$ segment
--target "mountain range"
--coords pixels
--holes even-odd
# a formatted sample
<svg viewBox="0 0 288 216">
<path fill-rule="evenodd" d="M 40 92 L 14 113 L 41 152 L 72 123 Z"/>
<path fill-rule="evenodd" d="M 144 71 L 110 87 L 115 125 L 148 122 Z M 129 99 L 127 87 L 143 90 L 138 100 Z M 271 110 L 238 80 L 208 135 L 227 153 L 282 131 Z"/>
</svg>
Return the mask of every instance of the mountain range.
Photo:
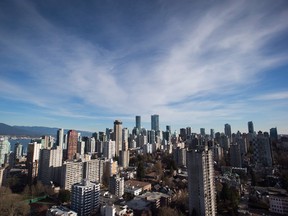
<svg viewBox="0 0 288 216">
<path fill-rule="evenodd" d="M 0 123 L 0 135 L 13 136 L 24 136 L 35 137 L 45 135 L 57 136 L 57 130 L 60 128 L 55 128 L 39 126 L 12 126 L 2 123 Z M 82 136 L 86 136 L 91 137 L 92 133 L 93 132 L 83 131 L 77 130 L 77 132 L 81 133 Z M 64 133 L 67 133 L 68 129 L 64 129 Z"/>
</svg>

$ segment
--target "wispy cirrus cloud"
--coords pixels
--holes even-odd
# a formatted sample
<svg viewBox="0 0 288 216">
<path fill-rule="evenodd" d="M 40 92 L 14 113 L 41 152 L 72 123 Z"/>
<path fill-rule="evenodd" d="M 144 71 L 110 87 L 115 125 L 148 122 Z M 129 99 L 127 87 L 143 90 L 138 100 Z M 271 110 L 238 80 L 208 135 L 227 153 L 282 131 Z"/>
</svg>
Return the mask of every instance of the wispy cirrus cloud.
<svg viewBox="0 0 288 216">
<path fill-rule="evenodd" d="M 3 87 L 0 92 L 14 100 L 23 100 L 44 108 L 44 112 L 54 115 L 73 116 L 81 119 L 95 115 L 107 115 L 124 117 L 128 115 L 141 114 L 149 121 L 149 114 L 158 113 L 167 121 L 180 122 L 188 121 L 200 123 L 204 118 L 222 121 L 226 119 L 235 119 L 235 116 L 255 113 L 249 97 L 254 98 L 258 93 L 250 94 L 249 90 L 256 89 L 261 83 L 261 74 L 287 63 L 288 53 L 282 50 L 270 52 L 273 41 L 288 33 L 288 12 L 287 7 L 280 7 L 286 3 L 282 1 L 270 8 L 271 1 L 244 2 L 246 1 L 223 1 L 217 4 L 187 3 L 176 3 L 161 1 L 154 4 L 156 9 L 149 14 L 142 13 L 137 17 L 134 13 L 135 21 L 121 13 L 108 13 L 106 18 L 109 25 L 105 26 L 105 19 L 95 21 L 95 25 L 91 32 L 95 33 L 95 39 L 83 31 L 84 27 L 74 26 L 69 29 L 58 24 L 35 3 L 20 4 L 23 9 L 14 24 L 17 30 L 6 28 L 0 31 L 0 43 L 6 50 L 0 54 L 6 59 L 1 62 L 1 82 Z M 22 72 L 24 80 L 13 78 L 10 73 L 18 73 Z M 90 27 L 93 23 L 86 23 L 79 18 L 79 22 Z M 118 26 L 111 24 L 109 20 L 117 20 Z M 14 7 L 20 9 L 19 3 L 14 2 Z M 143 3 L 143 10 L 150 7 Z M 104 31 L 97 33 L 97 26 Z M 279 99 L 286 99 L 286 96 L 278 96 Z M 92 18 L 97 15 L 86 14 Z M 106 41 L 105 36 L 113 41 Z M 131 29 L 138 30 L 133 34 Z M 143 29 L 136 26 L 143 25 Z"/>
</svg>

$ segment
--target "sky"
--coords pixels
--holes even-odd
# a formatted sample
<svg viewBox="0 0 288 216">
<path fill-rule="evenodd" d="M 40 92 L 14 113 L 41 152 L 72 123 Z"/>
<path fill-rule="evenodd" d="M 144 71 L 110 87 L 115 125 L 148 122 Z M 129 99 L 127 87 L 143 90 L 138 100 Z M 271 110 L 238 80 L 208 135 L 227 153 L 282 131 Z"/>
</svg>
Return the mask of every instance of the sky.
<svg viewBox="0 0 288 216">
<path fill-rule="evenodd" d="M 102 131 L 106 128 L 112 128 L 114 120 L 118 119 L 123 122 L 123 126 L 132 129 L 135 125 L 135 115 L 141 115 L 143 128 L 151 129 L 151 115 L 159 114 L 161 130 L 167 125 L 171 125 L 172 130 L 190 126 L 193 132 L 199 132 L 199 128 L 205 128 L 208 134 L 211 127 L 217 131 L 224 132 L 224 123 L 230 123 L 233 132 L 247 132 L 247 121 L 253 121 L 255 130 L 269 131 L 271 127 L 277 127 L 279 133 L 288 134 L 288 0 L 241 0 L 237 1 L 215 0 L 198 1 L 186 0 L 113 0 L 91 1 L 65 0 L 33 1 L 1 0 L 0 6 L 0 122 L 11 125 L 34 126 L 43 126 L 94 131 Z"/>
</svg>

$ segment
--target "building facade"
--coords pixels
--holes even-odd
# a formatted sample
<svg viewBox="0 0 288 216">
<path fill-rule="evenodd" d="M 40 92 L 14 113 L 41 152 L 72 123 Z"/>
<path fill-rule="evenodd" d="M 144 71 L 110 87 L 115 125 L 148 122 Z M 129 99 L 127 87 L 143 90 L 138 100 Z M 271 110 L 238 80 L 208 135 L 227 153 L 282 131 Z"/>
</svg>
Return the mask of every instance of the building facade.
<svg viewBox="0 0 288 216">
<path fill-rule="evenodd" d="M 95 182 L 92 182 L 87 180 L 83 180 L 81 183 L 77 183 L 72 186 L 71 197 L 71 209 L 76 212 L 77 212 L 78 216 L 88 216 L 96 213 L 97 212 L 100 205 L 100 184 Z"/>
<path fill-rule="evenodd" d="M 206 145 L 205 148 L 199 147 L 196 149 L 192 149 L 187 152 L 187 156 L 188 180 L 189 202 L 189 215 L 210 216 L 215 216 L 217 212 L 216 209 L 216 200 L 214 179 L 213 155 L 211 150 L 208 150 L 208 148 Z"/>
</svg>

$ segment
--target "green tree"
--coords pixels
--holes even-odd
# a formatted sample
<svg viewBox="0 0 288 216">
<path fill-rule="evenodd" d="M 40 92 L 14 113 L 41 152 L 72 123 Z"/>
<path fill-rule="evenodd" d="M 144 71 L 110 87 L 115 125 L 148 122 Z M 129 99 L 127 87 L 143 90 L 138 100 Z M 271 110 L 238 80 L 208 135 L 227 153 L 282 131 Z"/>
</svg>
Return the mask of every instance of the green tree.
<svg viewBox="0 0 288 216">
<path fill-rule="evenodd" d="M 137 178 L 141 180 L 145 177 L 145 171 L 143 162 L 141 161 L 140 163 L 139 161 L 136 172 L 137 174 Z"/>
<path fill-rule="evenodd" d="M 61 203 L 68 202 L 70 202 L 71 196 L 71 192 L 69 190 L 65 190 L 63 189 L 59 191 L 58 198 Z"/>
</svg>

